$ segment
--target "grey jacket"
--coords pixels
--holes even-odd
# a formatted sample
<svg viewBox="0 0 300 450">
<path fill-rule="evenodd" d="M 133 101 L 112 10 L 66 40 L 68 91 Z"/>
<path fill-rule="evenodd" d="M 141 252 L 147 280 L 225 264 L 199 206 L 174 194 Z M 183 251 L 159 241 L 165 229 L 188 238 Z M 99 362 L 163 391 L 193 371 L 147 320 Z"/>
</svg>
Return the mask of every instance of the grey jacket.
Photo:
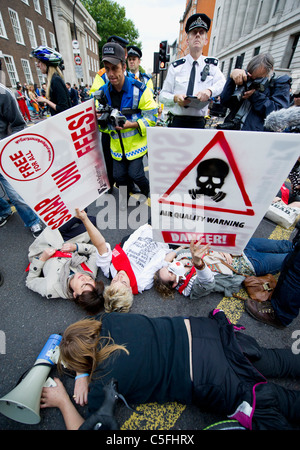
<svg viewBox="0 0 300 450">
<path fill-rule="evenodd" d="M 50 247 L 60 249 L 64 242 L 60 233 L 58 230 L 52 230 L 47 227 L 34 241 L 29 248 L 29 252 L 28 257 L 30 262 L 29 271 L 26 281 L 26 286 L 30 289 L 49 299 L 54 298 L 68 298 L 66 291 L 66 285 L 62 285 L 61 278 L 61 274 L 66 264 L 70 264 L 70 258 L 54 257 L 46 261 L 42 261 L 38 258 L 45 249 Z M 85 263 L 92 272 L 93 277 L 95 277 L 98 269 L 96 263 L 96 247 L 87 243 L 90 239 L 88 233 L 84 233 L 66 242 L 78 244 L 78 254 L 87 256 Z M 85 272 L 81 267 L 73 267 L 71 264 L 70 269 L 74 272 Z"/>
<path fill-rule="evenodd" d="M 246 277 L 239 275 L 233 274 L 232 276 L 220 273 L 216 273 L 214 277 L 214 281 L 210 283 L 202 283 L 200 279 L 196 277 L 191 290 L 190 297 L 191 300 L 196 300 L 213 292 L 218 292 L 222 293 L 226 296 L 232 296 L 233 293 L 237 293 L 241 289 L 242 283 Z"/>
</svg>

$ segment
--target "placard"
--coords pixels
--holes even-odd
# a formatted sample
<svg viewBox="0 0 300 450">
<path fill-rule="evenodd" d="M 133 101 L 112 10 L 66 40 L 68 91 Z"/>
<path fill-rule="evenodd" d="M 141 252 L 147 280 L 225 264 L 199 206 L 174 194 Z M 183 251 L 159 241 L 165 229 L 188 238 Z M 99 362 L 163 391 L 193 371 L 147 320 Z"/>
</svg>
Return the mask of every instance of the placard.
<svg viewBox="0 0 300 450">
<path fill-rule="evenodd" d="M 109 189 L 109 185 L 96 118 L 94 100 L 90 100 L 25 129 L 0 141 L 0 172 L 47 226 L 53 229 L 60 227 L 74 216 L 76 208 L 84 209 Z"/>
<path fill-rule="evenodd" d="M 147 130 L 150 186 L 151 192 L 151 217 L 155 239 L 169 243 L 183 245 L 202 238 L 202 243 L 210 243 L 214 248 L 232 253 L 240 253 L 244 249 L 293 166 L 299 155 L 299 138 L 296 134 L 280 133 L 164 128 L 153 128 Z"/>
</svg>

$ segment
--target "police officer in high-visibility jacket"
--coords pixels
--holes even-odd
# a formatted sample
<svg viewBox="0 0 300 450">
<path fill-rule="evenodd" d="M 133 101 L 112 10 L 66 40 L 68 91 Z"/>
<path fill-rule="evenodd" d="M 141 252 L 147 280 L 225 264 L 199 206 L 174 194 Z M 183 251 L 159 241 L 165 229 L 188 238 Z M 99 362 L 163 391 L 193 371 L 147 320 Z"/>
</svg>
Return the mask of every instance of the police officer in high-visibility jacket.
<svg viewBox="0 0 300 450">
<path fill-rule="evenodd" d="M 132 77 L 125 76 L 124 71 L 126 66 L 124 49 L 118 43 L 108 43 L 103 46 L 102 53 L 102 58 L 109 82 L 100 88 L 104 93 L 108 104 L 122 113 L 127 119 L 124 125 L 115 127 L 109 122 L 106 129 L 101 130 L 110 134 L 110 143 L 111 153 L 113 160 L 113 176 L 120 188 L 124 186 L 129 187 L 132 181 L 138 186 L 142 194 L 148 197 L 149 193 L 149 182 L 144 172 L 143 157 L 147 152 L 147 128 L 156 125 L 158 110 L 151 91 L 144 84 Z"/>
<path fill-rule="evenodd" d="M 97 73 L 94 80 L 89 92 L 91 97 L 92 95 L 93 97 L 93 93 L 99 90 L 104 84 L 108 82 L 108 80 L 106 72 L 104 67 L 97 72 Z M 120 36 L 112 35 L 107 39 L 107 43 L 110 42 L 115 42 L 122 46 L 124 48 L 125 54 L 125 58 L 127 58 L 127 49 L 128 41 Z M 125 73 L 126 75 L 126 70 Z"/>
<path fill-rule="evenodd" d="M 150 75 L 144 72 L 140 72 L 139 67 L 140 69 L 141 60 L 142 56 L 142 52 L 139 47 L 133 45 L 129 45 L 127 48 L 127 61 L 129 69 L 129 71 L 133 74 L 135 78 L 143 82 L 148 87 L 149 87 L 152 92 L 154 92 L 153 83 Z"/>
</svg>

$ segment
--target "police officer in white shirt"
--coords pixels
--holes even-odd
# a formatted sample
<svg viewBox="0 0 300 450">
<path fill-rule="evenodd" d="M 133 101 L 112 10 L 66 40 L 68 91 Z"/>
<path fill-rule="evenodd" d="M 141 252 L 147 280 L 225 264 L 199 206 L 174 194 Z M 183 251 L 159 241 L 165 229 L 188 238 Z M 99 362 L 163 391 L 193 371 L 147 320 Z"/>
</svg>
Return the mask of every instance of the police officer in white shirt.
<svg viewBox="0 0 300 450">
<path fill-rule="evenodd" d="M 159 99 L 169 111 L 171 118 L 169 126 L 184 128 L 205 128 L 205 116 L 207 112 L 210 99 L 221 94 L 226 81 L 224 76 L 217 66 L 218 62 L 217 58 L 209 58 L 202 55 L 203 48 L 208 42 L 207 33 L 210 27 L 211 19 L 205 14 L 194 14 L 187 20 L 185 28 L 189 52 L 185 57 L 174 62 L 170 66 L 160 94 Z"/>
</svg>

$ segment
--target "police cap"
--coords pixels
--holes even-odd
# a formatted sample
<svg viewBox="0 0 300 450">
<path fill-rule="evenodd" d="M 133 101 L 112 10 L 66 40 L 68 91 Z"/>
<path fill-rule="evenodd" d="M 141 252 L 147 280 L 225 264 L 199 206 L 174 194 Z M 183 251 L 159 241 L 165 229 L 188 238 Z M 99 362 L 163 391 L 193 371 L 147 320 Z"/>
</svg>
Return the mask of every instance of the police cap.
<svg viewBox="0 0 300 450">
<path fill-rule="evenodd" d="M 143 57 L 142 56 L 142 51 L 138 47 L 133 45 L 129 45 L 127 48 L 127 51 L 128 57 L 131 56 L 135 56 L 139 58 Z"/>
<path fill-rule="evenodd" d="M 205 14 L 202 14 L 198 13 L 200 14 L 194 14 L 189 17 L 186 23 L 185 28 L 186 33 L 189 33 L 192 29 L 197 28 L 202 28 L 208 31 L 210 27 L 211 23 L 211 19 Z"/>
<path fill-rule="evenodd" d="M 109 42 L 113 42 L 117 43 L 123 47 L 124 48 L 126 48 L 129 43 L 127 40 L 119 36 L 113 35 L 107 39 L 107 43 Z"/>
<path fill-rule="evenodd" d="M 118 43 L 112 42 L 111 42 L 104 44 L 104 45 L 102 49 L 102 61 L 104 62 L 106 61 L 114 65 L 116 65 L 120 63 L 120 62 L 125 63 L 125 50 Z"/>
</svg>

